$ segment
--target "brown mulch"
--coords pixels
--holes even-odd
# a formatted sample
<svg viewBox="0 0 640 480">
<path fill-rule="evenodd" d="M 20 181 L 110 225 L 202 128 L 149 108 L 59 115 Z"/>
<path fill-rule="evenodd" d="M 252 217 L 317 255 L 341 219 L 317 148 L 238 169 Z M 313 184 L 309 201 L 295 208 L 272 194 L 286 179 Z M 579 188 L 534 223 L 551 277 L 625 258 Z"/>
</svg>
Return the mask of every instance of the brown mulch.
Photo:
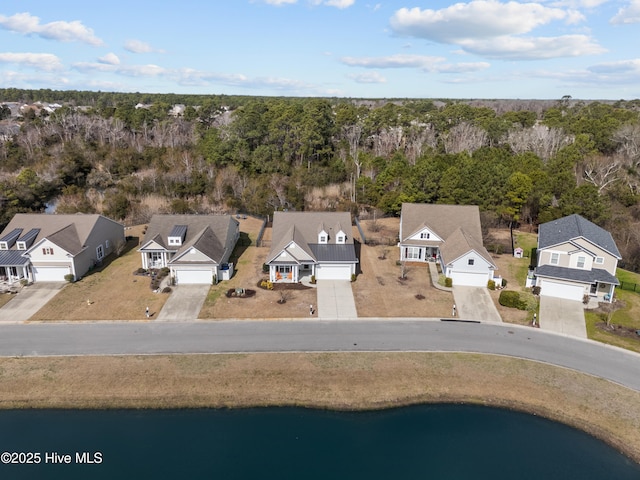
<svg viewBox="0 0 640 480">
<path fill-rule="evenodd" d="M 640 330 L 615 324 L 610 324 L 609 326 L 604 322 L 598 322 L 595 326 L 599 329 L 608 333 L 618 336 L 626 338 L 632 338 L 640 341 Z"/>
</svg>

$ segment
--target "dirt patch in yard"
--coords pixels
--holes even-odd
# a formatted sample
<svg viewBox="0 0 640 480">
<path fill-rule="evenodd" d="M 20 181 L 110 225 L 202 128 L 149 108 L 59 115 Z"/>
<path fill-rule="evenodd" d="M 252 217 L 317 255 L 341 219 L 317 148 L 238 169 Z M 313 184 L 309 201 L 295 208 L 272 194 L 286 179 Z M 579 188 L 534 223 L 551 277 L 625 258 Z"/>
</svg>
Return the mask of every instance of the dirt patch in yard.
<svg viewBox="0 0 640 480">
<path fill-rule="evenodd" d="M 95 320 L 146 320 L 145 310 L 148 306 L 151 313 L 159 312 L 167 298 L 167 294 L 153 293 L 150 288 L 150 278 L 133 274 L 141 265 L 141 257 L 137 249 L 143 236 L 144 225 L 126 229 L 125 233 L 130 239 L 127 243 L 125 252 L 119 257 L 108 257 L 102 267 L 93 271 L 77 282 L 68 285 L 30 319 L 32 321 Z"/>
</svg>

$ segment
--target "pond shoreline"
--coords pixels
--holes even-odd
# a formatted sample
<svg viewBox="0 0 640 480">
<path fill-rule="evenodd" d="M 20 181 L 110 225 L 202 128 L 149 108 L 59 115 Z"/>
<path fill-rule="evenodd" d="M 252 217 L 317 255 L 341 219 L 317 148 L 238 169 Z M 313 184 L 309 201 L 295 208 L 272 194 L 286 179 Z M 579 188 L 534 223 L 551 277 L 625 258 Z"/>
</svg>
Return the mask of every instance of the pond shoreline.
<svg viewBox="0 0 640 480">
<path fill-rule="evenodd" d="M 452 353 L 277 353 L 273 354 L 161 355 L 148 356 L 0 358 L 0 409 L 96 409 L 239 408 L 277 406 L 290 406 L 337 410 L 374 410 L 426 403 L 453 403 L 492 406 L 534 414 L 578 428 L 606 442 L 640 464 L 640 408 L 640 393 L 605 380 L 563 368 L 532 361 L 491 355 Z"/>
</svg>

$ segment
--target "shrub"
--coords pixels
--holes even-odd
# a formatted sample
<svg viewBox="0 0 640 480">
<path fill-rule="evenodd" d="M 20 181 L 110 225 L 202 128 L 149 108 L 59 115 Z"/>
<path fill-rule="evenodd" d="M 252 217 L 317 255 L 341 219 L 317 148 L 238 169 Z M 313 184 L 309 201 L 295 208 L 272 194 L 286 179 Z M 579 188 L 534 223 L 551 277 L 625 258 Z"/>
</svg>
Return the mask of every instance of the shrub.
<svg viewBox="0 0 640 480">
<path fill-rule="evenodd" d="M 272 282 L 267 280 L 263 280 L 260 285 L 260 287 L 269 290 L 273 290 L 273 284 Z"/>
<path fill-rule="evenodd" d="M 75 276 L 72 274 L 66 274 L 64 277 L 65 281 L 70 282 L 68 283 L 73 283 L 75 280 Z"/>
<path fill-rule="evenodd" d="M 316 279 L 315 275 L 312 275 L 310 280 L 311 284 L 315 284 L 316 283 Z"/>
<path fill-rule="evenodd" d="M 270 268 L 266 263 L 263 263 L 262 268 L 263 273 L 268 273 Z"/>
<path fill-rule="evenodd" d="M 351 282 L 355 282 L 357 277 L 356 278 L 356 274 L 351 274 Z"/>
<path fill-rule="evenodd" d="M 495 281 L 493 280 L 488 280 L 487 284 L 487 288 L 491 290 L 495 290 L 496 286 Z"/>
<path fill-rule="evenodd" d="M 168 286 L 163 288 L 162 293 L 171 293 L 172 289 Z"/>
<path fill-rule="evenodd" d="M 452 278 L 450 277 L 446 277 L 445 280 L 445 287 L 447 287 L 451 288 L 453 284 Z"/>
<path fill-rule="evenodd" d="M 528 305 L 526 301 L 520 298 L 520 294 L 515 291 L 501 291 L 499 298 L 499 303 L 504 306 L 512 308 L 516 308 L 520 310 L 526 310 Z"/>
<path fill-rule="evenodd" d="M 507 284 L 507 281 L 504 277 L 502 280 L 502 287 L 505 288 L 506 288 Z"/>
<path fill-rule="evenodd" d="M 164 267 L 160 269 L 160 272 L 161 276 L 166 276 L 170 273 L 170 269 L 168 267 Z"/>
<path fill-rule="evenodd" d="M 531 292 L 532 290 L 532 294 L 537 296 L 538 295 L 540 294 L 541 287 L 539 286 L 533 286 Z"/>
<path fill-rule="evenodd" d="M 146 272 L 147 271 L 143 268 L 141 267 L 137 269 L 136 273 L 141 274 L 145 274 Z"/>
<path fill-rule="evenodd" d="M 24 287 L 24 286 L 28 285 L 29 281 L 26 278 L 22 278 L 19 283 L 20 283 L 20 285 Z"/>
</svg>

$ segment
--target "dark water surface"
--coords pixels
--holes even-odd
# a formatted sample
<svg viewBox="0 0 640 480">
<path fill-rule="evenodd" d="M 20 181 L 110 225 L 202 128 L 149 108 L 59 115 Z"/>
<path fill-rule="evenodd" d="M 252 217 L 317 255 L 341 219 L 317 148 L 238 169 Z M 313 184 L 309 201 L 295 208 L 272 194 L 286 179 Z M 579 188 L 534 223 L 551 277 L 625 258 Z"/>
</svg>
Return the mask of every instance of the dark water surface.
<svg viewBox="0 0 640 480">
<path fill-rule="evenodd" d="M 563 479 L 640 479 L 640 467 L 605 444 L 581 432 L 536 416 L 492 408 L 450 405 L 424 405 L 382 411 L 349 413 L 291 408 L 275 408 L 232 410 L 150 410 L 80 411 L 40 410 L 0 411 L 0 452 L 22 452 L 22 457 L 13 456 L 16 461 L 36 460 L 35 453 L 40 455 L 40 464 L 0 464 L 0 479 L 191 479 L 196 478 L 221 479 L 493 479 Z M 70 460 L 70 464 L 51 463 Z"/>
</svg>

